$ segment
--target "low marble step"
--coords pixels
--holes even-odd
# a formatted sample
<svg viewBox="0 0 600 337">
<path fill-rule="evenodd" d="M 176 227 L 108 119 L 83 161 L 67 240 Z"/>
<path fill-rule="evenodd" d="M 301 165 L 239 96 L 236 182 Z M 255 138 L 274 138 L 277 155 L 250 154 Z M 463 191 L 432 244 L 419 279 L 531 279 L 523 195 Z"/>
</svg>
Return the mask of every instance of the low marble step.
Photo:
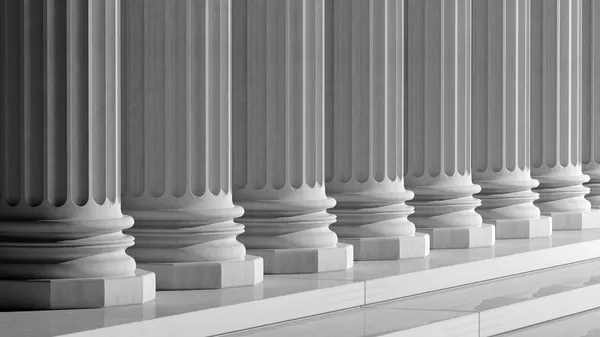
<svg viewBox="0 0 600 337">
<path fill-rule="evenodd" d="M 457 336 L 492 336 L 600 307 L 600 259 L 589 261 L 471 285 L 379 304 L 366 306 L 359 309 L 336 314 L 324 315 L 305 320 L 237 333 L 231 336 L 271 337 L 278 336 L 412 336 L 452 337 Z"/>
<path fill-rule="evenodd" d="M 231 334 L 224 336 L 231 337 L 333 337 L 339 336 L 348 337 L 383 336 L 406 337 L 479 337 L 479 319 L 477 313 L 450 311 L 430 311 L 372 307 L 363 308 L 296 321 L 278 325 Z"/>
<path fill-rule="evenodd" d="M 600 307 L 600 258 L 590 261 L 559 267 L 448 290 L 414 297 L 403 300 L 389 302 L 374 307 L 392 309 L 449 311 L 479 314 L 480 336 L 487 337 L 514 330 Z"/>
</svg>

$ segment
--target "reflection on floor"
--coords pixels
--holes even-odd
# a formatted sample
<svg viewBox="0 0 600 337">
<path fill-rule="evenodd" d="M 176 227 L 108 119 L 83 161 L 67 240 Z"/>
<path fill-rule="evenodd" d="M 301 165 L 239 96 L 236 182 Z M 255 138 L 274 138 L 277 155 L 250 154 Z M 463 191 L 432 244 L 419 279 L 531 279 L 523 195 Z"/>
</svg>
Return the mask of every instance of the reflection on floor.
<svg viewBox="0 0 600 337">
<path fill-rule="evenodd" d="M 594 310 L 585 312 L 525 328 L 497 336 L 499 337 L 537 337 L 541 336 L 548 337 L 600 337 L 600 310 Z"/>
</svg>

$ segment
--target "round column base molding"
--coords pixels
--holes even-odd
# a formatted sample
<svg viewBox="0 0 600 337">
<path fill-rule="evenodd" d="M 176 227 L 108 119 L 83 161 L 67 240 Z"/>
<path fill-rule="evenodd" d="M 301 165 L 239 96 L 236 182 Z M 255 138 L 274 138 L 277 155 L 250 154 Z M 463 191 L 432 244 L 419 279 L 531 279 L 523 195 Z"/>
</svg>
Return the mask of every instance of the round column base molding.
<svg viewBox="0 0 600 337">
<path fill-rule="evenodd" d="M 543 212 L 542 215 L 552 217 L 553 230 L 577 230 L 600 229 L 600 209 L 592 209 L 589 211 L 567 212 Z"/>
<path fill-rule="evenodd" d="M 428 234 L 430 238 L 430 245 L 431 249 L 459 249 L 494 246 L 495 242 L 495 226 L 490 224 L 484 224 L 482 226 L 470 227 L 427 228 L 417 228 L 417 231 L 423 233 Z"/>
<path fill-rule="evenodd" d="M 0 309 L 20 310 L 88 309 L 141 304 L 153 300 L 155 296 L 155 273 L 136 268 L 135 276 L 96 278 L 46 279 L 14 280 L 0 280 Z"/>
<path fill-rule="evenodd" d="M 552 218 L 547 216 L 540 216 L 539 218 L 531 219 L 510 219 L 488 220 L 483 220 L 487 223 L 494 225 L 496 229 L 495 232 L 496 239 L 525 239 L 550 237 L 552 234 Z"/>
<path fill-rule="evenodd" d="M 164 263 L 138 263 L 139 267 L 152 271 L 156 274 L 156 286 L 157 290 L 185 290 L 216 289 L 245 286 L 251 286 L 263 281 L 263 259 L 255 256 L 246 255 L 244 260 L 236 261 L 196 262 Z"/>
<path fill-rule="evenodd" d="M 377 237 L 355 238 L 339 238 L 339 242 L 353 245 L 354 255 L 354 260 L 359 261 L 396 260 L 415 258 L 421 258 L 430 255 L 430 239 L 428 234 L 418 233 L 413 236 L 393 237 Z"/>
<path fill-rule="evenodd" d="M 590 194 L 587 195 L 586 198 L 591 204 L 593 208 L 598 209 L 600 209 L 600 183 L 591 183 L 584 185 L 589 188 L 590 188 Z"/>
<path fill-rule="evenodd" d="M 347 270 L 353 266 L 353 246 L 348 244 L 338 243 L 336 247 L 320 248 L 300 248 L 278 249 L 248 249 L 248 253 L 264 258 L 264 274 L 290 274 L 313 273 Z"/>
</svg>

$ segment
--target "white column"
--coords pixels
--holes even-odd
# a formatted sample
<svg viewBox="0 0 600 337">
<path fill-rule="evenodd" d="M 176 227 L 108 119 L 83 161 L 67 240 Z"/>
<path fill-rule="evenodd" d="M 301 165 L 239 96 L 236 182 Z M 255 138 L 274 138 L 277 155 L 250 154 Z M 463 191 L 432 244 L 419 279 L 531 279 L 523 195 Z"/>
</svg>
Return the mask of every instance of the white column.
<svg viewBox="0 0 600 337">
<path fill-rule="evenodd" d="M 591 211 L 590 202 L 584 198 L 590 188 L 582 186 L 591 178 L 582 173 L 582 9 L 582 0 L 532 0 L 531 69 L 531 163 L 532 177 L 541 181 L 539 186 L 535 191 L 541 195 L 536 204 L 544 215 L 552 216 L 553 230 L 574 230 L 600 227 L 600 211 Z"/>
<path fill-rule="evenodd" d="M 415 193 L 415 197 L 409 204 L 415 206 L 415 213 L 409 217 L 419 231 L 430 234 L 432 248 L 466 248 L 494 245 L 494 225 L 482 225 L 482 218 L 474 209 L 482 203 L 472 195 L 480 191 L 480 187 L 471 182 L 471 4 L 471 0 L 408 0 L 407 69 L 407 165 L 405 180 L 407 188 Z"/>
<path fill-rule="evenodd" d="M 133 216 L 136 222 L 130 233 L 136 237 L 136 244 L 128 251 L 143 268 L 156 272 L 158 289 L 202 289 L 252 285 L 262 281 L 263 270 L 261 258 L 246 255 L 245 247 L 235 238 L 243 232 L 243 226 L 232 220 L 243 215 L 243 209 L 232 202 L 230 163 L 231 158 L 230 105 L 230 0 L 202 0 L 180 1 L 150 0 L 123 0 L 123 39 L 122 50 L 123 72 L 123 211 Z"/>
<path fill-rule="evenodd" d="M 600 3 L 596 0 L 583 0 L 583 7 L 582 11 L 583 15 L 582 68 L 583 83 L 582 88 L 583 140 L 582 147 L 583 151 L 582 155 L 583 169 L 584 173 L 590 176 L 590 180 L 585 186 L 590 188 L 590 193 L 586 196 L 594 208 L 600 208 Z"/>
<path fill-rule="evenodd" d="M 120 187 L 118 80 L 119 9 L 116 0 L 97 1 L 27 0 L 19 1 L 1 0 L 0 8 L 0 309 L 52 309 L 91 308 L 142 303 L 154 298 L 154 273 L 136 270 L 136 262 L 124 251 L 134 243 L 133 237 L 123 234 L 122 230 L 132 227 L 133 219 L 121 213 Z"/>
<path fill-rule="evenodd" d="M 429 238 L 427 234 L 415 233 L 415 225 L 407 219 L 414 209 L 404 203 L 413 197 L 413 193 L 405 190 L 403 181 L 404 123 L 403 119 L 404 97 L 404 0 L 334 0 L 326 2 L 326 156 L 326 180 L 327 194 L 338 202 L 331 212 L 337 216 L 337 221 L 330 227 L 340 238 L 341 242 L 353 244 L 355 260 L 383 260 L 422 257 L 429 254 Z"/>
<path fill-rule="evenodd" d="M 265 261 L 265 273 L 305 273 L 347 269 L 353 265 L 352 245 L 338 243 L 336 234 L 328 228 L 335 220 L 335 216 L 326 212 L 335 205 L 335 200 L 325 195 L 324 171 L 324 4 L 326 0 L 233 0 L 233 110 L 233 163 L 234 201 L 247 211 L 239 221 L 246 226 L 246 231 L 240 238 L 252 254 L 262 256 Z"/>
<path fill-rule="evenodd" d="M 496 238 L 520 238 L 549 237 L 552 232 L 552 221 L 550 217 L 540 216 L 540 210 L 533 203 L 539 196 L 530 189 L 537 187 L 539 182 L 531 178 L 529 150 L 530 136 L 529 86 L 530 74 L 530 0 L 475 0 L 473 4 L 473 71 L 472 100 L 473 180 L 483 188 L 477 196 L 483 203 L 476 211 L 482 216 L 484 222 L 494 224 L 496 228 Z"/>
</svg>

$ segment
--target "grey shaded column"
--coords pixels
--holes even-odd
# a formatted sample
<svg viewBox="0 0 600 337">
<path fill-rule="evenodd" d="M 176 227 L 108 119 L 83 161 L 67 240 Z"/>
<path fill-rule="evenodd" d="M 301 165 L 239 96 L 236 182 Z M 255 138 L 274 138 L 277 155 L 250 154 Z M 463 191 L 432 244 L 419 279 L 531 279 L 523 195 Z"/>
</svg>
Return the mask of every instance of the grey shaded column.
<svg viewBox="0 0 600 337">
<path fill-rule="evenodd" d="M 533 191 L 540 193 L 540 197 L 536 202 L 543 215 L 552 216 L 553 230 L 574 230 L 600 227 L 600 211 L 591 209 L 591 204 L 585 197 L 591 190 L 583 185 L 591 178 L 582 172 L 582 25 L 582 0 L 532 0 L 531 71 L 531 163 L 532 177 L 540 181 L 540 186 Z"/>
<path fill-rule="evenodd" d="M 122 2 L 123 14 L 122 18 L 123 36 L 122 50 L 123 74 L 123 211 L 133 216 L 136 223 L 128 232 L 135 236 L 137 244 L 128 251 L 143 268 L 156 272 L 158 289 L 201 289 L 253 285 L 263 280 L 262 258 L 246 255 L 245 247 L 235 238 L 243 232 L 243 226 L 232 221 L 243 214 L 243 208 L 233 205 L 231 188 L 230 61 L 231 45 L 230 30 L 231 0 L 202 0 L 180 1 L 150 0 L 128 0 Z"/>
<path fill-rule="evenodd" d="M 478 0 L 473 2 L 473 74 L 472 99 L 473 181 L 481 186 L 482 190 L 477 196 L 483 203 L 476 211 L 482 216 L 484 222 L 494 224 L 496 228 L 496 238 L 501 239 L 547 237 L 552 234 L 552 221 L 550 217 L 540 216 L 540 210 L 533 204 L 539 195 L 531 190 L 540 183 L 530 177 L 530 113 L 529 109 L 530 97 L 530 0 Z"/>
<path fill-rule="evenodd" d="M 341 242 L 353 244 L 355 260 L 384 260 L 422 257 L 429 254 L 429 238 L 427 234 L 415 233 L 415 225 L 406 218 L 414 211 L 404 203 L 413 197 L 413 193 L 405 189 L 403 180 L 404 124 L 404 20 L 405 0 L 334 0 L 326 2 L 326 137 L 326 180 L 327 194 L 338 202 L 331 212 L 337 216 L 337 221 L 330 227 L 340 238 Z"/>
<path fill-rule="evenodd" d="M 239 221 L 246 226 L 246 232 L 240 236 L 240 241 L 245 244 L 251 254 L 263 257 L 265 262 L 265 273 L 309 273 L 347 269 L 353 265 L 352 245 L 338 243 L 336 234 L 328 228 L 336 217 L 326 211 L 335 205 L 335 200 L 325 195 L 324 168 L 324 0 L 233 0 L 233 68 L 232 72 L 233 88 L 233 164 L 234 201 L 247 211 Z"/>
<path fill-rule="evenodd" d="M 406 187 L 415 193 L 415 198 L 408 203 L 415 207 L 415 213 L 409 217 L 419 232 L 429 233 L 431 240 L 431 248 L 468 248 L 494 245 L 495 240 L 494 225 L 482 225 L 482 218 L 475 210 L 482 202 L 472 196 L 480 191 L 480 187 L 472 183 L 471 176 L 471 62 L 472 0 L 408 0 L 407 65 L 407 154 L 405 180 Z"/>
<path fill-rule="evenodd" d="M 154 273 L 136 270 L 136 262 L 124 251 L 135 243 L 132 237 L 121 232 L 133 225 L 133 219 L 122 214 L 119 182 L 120 168 L 120 114 L 118 100 L 119 65 L 118 58 L 119 28 L 119 6 L 116 0 L 97 1 L 27 0 L 22 1 L 2 0 L 0 6 L 0 172 L 0 309 L 50 309 L 91 308 L 142 303 L 153 299 L 155 294 Z"/>
<path fill-rule="evenodd" d="M 584 173 L 590 176 L 590 181 L 584 185 L 590 189 L 590 193 L 586 197 L 591 204 L 593 208 L 600 208 L 600 3 L 595 0 L 583 0 L 582 21 L 583 28 L 582 37 L 582 78 L 583 82 L 582 89 L 582 116 L 583 125 L 582 160 Z"/>
</svg>

